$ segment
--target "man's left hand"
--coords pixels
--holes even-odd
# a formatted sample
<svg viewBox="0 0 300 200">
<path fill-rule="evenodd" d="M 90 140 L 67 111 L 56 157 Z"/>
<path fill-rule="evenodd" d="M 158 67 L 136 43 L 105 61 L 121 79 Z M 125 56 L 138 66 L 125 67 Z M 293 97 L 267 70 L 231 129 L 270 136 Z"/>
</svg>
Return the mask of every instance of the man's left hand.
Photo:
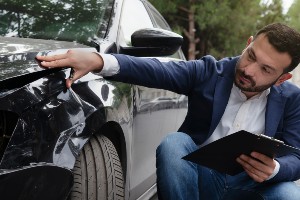
<svg viewBox="0 0 300 200">
<path fill-rule="evenodd" d="M 268 179 L 273 173 L 276 166 L 276 163 L 274 159 L 267 156 L 263 154 L 257 152 L 253 152 L 252 151 L 251 156 L 244 155 L 244 154 L 240 156 L 237 158 L 237 162 L 242 165 L 242 166 L 246 172 L 251 178 L 257 182 L 262 182 Z"/>
</svg>

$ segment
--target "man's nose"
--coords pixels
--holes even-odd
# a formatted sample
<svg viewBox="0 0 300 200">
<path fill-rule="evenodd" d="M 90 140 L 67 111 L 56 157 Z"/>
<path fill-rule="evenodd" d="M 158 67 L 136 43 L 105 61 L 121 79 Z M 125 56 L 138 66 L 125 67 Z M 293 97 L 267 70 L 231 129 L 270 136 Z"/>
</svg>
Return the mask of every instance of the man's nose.
<svg viewBox="0 0 300 200">
<path fill-rule="evenodd" d="M 256 62 L 254 62 L 250 64 L 245 67 L 244 71 L 245 75 L 252 77 L 255 75 L 258 69 L 258 66 Z"/>
</svg>

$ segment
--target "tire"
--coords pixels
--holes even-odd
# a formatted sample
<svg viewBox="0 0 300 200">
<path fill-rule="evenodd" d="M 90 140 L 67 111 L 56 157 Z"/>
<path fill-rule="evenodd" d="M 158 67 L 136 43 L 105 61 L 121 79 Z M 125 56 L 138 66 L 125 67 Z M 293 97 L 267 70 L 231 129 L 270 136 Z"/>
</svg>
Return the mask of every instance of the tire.
<svg viewBox="0 0 300 200">
<path fill-rule="evenodd" d="M 74 184 L 69 197 L 70 200 L 102 200 L 106 199 L 111 200 L 122 200 L 125 198 L 124 193 L 124 188 L 123 173 L 120 160 L 116 150 L 112 142 L 106 137 L 102 135 L 93 135 L 89 142 L 85 145 L 82 151 L 76 161 L 73 172 L 74 172 Z"/>
</svg>

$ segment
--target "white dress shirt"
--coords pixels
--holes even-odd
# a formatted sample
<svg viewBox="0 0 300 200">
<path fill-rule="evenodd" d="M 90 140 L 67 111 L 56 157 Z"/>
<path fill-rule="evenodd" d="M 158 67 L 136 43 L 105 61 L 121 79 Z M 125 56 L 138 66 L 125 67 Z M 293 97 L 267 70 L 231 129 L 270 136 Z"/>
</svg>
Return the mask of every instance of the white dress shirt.
<svg viewBox="0 0 300 200">
<path fill-rule="evenodd" d="M 104 63 L 103 69 L 98 73 L 97 74 L 104 76 L 111 76 L 117 74 L 119 72 L 120 68 L 119 64 L 117 60 L 113 55 L 107 54 L 103 54 L 99 53 L 99 54 L 102 58 Z"/>
<path fill-rule="evenodd" d="M 233 84 L 231 91 L 230 97 L 224 113 L 219 123 L 213 133 L 201 146 L 208 144 L 211 142 L 241 130 L 245 130 L 252 133 L 256 134 L 260 134 L 264 133 L 265 129 L 265 113 L 266 109 L 267 97 L 271 89 L 266 90 L 259 94 L 254 96 L 249 99 L 242 93 L 240 89 Z"/>
<path fill-rule="evenodd" d="M 265 114 L 267 101 L 267 97 L 270 92 L 270 89 L 268 89 L 257 95 L 256 95 L 249 99 L 242 93 L 240 89 L 233 84 L 229 100 L 224 113 L 219 123 L 213 133 L 200 147 L 204 146 L 216 140 L 241 130 L 245 130 L 252 133 L 257 134 L 263 134 L 265 130 Z M 104 62 L 103 70 L 97 74 L 105 76 L 111 76 L 116 74 L 120 71 L 120 66 L 117 60 L 113 55 L 107 54 L 100 54 Z M 279 172 L 280 165 L 275 159 L 276 165 L 275 170 L 268 180 L 275 176 Z"/>
</svg>

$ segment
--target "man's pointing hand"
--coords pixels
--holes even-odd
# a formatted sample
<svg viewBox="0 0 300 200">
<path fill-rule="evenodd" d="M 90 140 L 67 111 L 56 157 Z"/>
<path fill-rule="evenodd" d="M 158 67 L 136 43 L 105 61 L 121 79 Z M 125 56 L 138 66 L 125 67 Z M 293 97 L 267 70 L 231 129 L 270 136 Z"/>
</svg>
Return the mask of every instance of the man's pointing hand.
<svg viewBox="0 0 300 200">
<path fill-rule="evenodd" d="M 55 68 L 70 67 L 72 68 L 70 76 L 66 81 L 66 84 L 67 88 L 70 88 L 73 82 L 90 72 L 93 71 L 101 71 L 103 67 L 103 61 L 102 57 L 98 54 L 94 52 L 89 52 L 77 50 L 68 50 L 68 52 L 64 54 L 55 55 L 51 56 L 39 56 L 35 57 L 41 62 L 42 67 L 49 68 Z"/>
</svg>

